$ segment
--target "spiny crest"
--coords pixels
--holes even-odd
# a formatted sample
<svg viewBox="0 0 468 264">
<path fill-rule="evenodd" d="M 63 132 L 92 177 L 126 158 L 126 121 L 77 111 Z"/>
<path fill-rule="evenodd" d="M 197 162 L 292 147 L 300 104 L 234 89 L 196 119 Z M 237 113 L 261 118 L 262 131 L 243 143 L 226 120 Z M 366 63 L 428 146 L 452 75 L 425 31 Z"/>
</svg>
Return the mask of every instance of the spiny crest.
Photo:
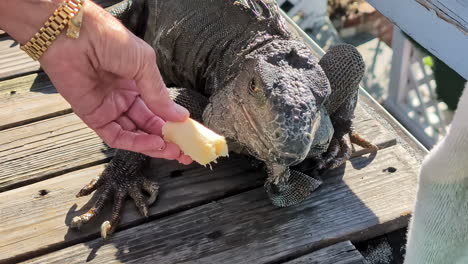
<svg viewBox="0 0 468 264">
<path fill-rule="evenodd" d="M 234 6 L 240 7 L 244 11 L 255 18 L 260 22 L 266 22 L 268 26 L 276 31 L 276 33 L 284 37 L 290 37 L 290 33 L 284 20 L 280 13 L 279 7 L 277 4 L 276 0 L 227 0 L 234 4 Z"/>
</svg>

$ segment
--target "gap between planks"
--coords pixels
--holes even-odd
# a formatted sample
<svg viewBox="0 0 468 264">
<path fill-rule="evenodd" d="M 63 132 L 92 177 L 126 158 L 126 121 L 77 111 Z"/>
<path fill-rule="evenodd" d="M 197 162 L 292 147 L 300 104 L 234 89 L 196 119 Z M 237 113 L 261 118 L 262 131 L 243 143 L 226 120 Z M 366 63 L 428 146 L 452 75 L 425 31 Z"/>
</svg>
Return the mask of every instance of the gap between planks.
<svg viewBox="0 0 468 264">
<path fill-rule="evenodd" d="M 283 264 L 366 264 L 364 257 L 360 253 L 354 246 L 350 241 L 344 241 L 322 249 L 315 251 L 304 256 L 299 257 L 290 261 L 283 262 Z"/>
<path fill-rule="evenodd" d="M 84 212 L 90 205 L 81 208 L 87 200 L 83 198 L 75 199 L 72 194 L 95 175 L 89 172 L 97 168 L 91 168 L 1 194 L 0 199 L 9 202 L 1 207 L 5 212 L 1 213 L 2 229 L 1 235 L 6 243 L 0 247 L 0 254 L 11 261 L 48 253 L 35 259 L 30 263 L 81 263 L 90 259 L 99 262 L 111 263 L 115 262 L 144 263 L 157 259 L 162 263 L 185 263 L 195 259 L 200 263 L 268 263 L 282 259 L 287 260 L 342 241 L 360 241 L 389 232 L 407 225 L 416 192 L 417 162 L 401 147 L 397 145 L 380 151 L 375 157 L 356 157 L 342 167 L 329 172 L 325 177 L 324 184 L 307 200 L 298 206 L 287 208 L 274 208 L 266 197 L 262 187 L 219 200 L 162 218 L 157 217 L 163 209 L 171 205 L 184 207 L 195 200 L 189 196 L 194 193 L 206 192 L 228 180 L 234 181 L 240 177 L 246 189 L 260 185 L 264 176 L 252 171 L 248 177 L 239 167 L 242 163 L 230 165 L 226 170 L 214 170 L 212 174 L 225 173 L 215 184 L 207 184 L 204 179 L 206 171 L 199 171 L 195 188 L 191 183 L 179 188 L 170 188 L 173 179 L 161 180 L 163 196 L 150 210 L 150 222 L 142 224 L 143 220 L 132 205 L 128 207 L 122 220 L 123 229 L 113 235 L 109 241 L 103 242 L 100 238 L 84 241 L 96 236 L 103 217 L 81 233 L 68 230 L 65 224 L 78 212 Z M 48 188 L 50 196 L 32 198 L 39 188 Z M 178 184 L 184 184 L 193 177 L 188 175 L 178 179 Z M 77 242 L 81 243 L 55 252 L 55 250 Z M 226 161 L 218 166 L 227 166 L 233 161 Z M 389 166 L 397 169 L 394 173 L 388 171 Z M 67 209 L 75 201 L 78 205 Z M 236 176 L 231 172 L 237 168 Z M 64 179 L 72 176 L 74 180 Z M 204 202 L 212 200 L 204 198 Z"/>
<path fill-rule="evenodd" d="M 106 162 L 112 157 L 113 151 L 107 147 L 97 135 L 90 129 L 74 114 L 68 114 L 0 132 L 0 192 L 10 190 L 28 184 L 60 175 L 67 172 Z M 377 122 L 359 106 L 356 112 L 357 116 L 355 126 L 360 133 L 382 147 L 392 146 L 396 141 L 393 135 L 386 132 L 382 126 Z M 353 156 L 365 154 L 359 151 Z"/>
<path fill-rule="evenodd" d="M 0 130 L 11 128 L 16 126 L 23 125 L 60 115 L 72 112 L 71 107 L 55 89 L 47 77 L 44 73 L 40 73 L 17 78 L 10 80 L 0 82 L 0 105 L 2 105 L 2 110 L 0 114 Z"/>
</svg>

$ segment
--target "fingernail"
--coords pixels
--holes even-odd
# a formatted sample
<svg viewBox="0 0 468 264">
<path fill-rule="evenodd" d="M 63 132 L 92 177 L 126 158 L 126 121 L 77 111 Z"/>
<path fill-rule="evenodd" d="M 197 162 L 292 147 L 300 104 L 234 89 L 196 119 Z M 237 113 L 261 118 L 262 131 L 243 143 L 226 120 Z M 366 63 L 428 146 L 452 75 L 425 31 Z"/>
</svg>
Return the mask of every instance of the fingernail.
<svg viewBox="0 0 468 264">
<path fill-rule="evenodd" d="M 189 116 L 189 111 L 185 108 L 178 104 L 175 104 L 175 111 L 180 114 L 185 116 Z"/>
</svg>

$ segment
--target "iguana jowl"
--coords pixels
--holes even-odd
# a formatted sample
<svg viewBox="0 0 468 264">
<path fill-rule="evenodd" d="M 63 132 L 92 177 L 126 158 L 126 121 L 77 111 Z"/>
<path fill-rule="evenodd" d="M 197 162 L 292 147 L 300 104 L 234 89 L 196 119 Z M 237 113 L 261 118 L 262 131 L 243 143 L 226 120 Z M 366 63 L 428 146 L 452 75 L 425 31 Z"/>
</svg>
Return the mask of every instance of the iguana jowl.
<svg viewBox="0 0 468 264">
<path fill-rule="evenodd" d="M 313 54 L 303 43 L 289 32 L 274 0 L 137 0 L 121 2 L 108 10 L 116 16 L 130 29 L 152 46 L 156 53 L 158 66 L 174 100 L 189 109 L 191 116 L 217 132 L 228 138 L 230 150 L 249 155 L 263 162 L 268 174 L 265 185 L 267 193 L 273 204 L 282 207 L 297 204 L 305 199 L 320 185 L 320 181 L 290 168 L 308 158 L 312 159 L 318 172 L 341 165 L 350 157 L 352 139 L 361 139 L 352 133 L 352 122 L 358 94 L 358 85 L 363 75 L 364 65 L 362 58 L 355 48 L 349 45 L 341 45 L 331 48 L 319 62 Z M 82 189 L 78 195 L 86 195 L 97 189 L 98 199 L 93 207 L 86 213 L 72 219 L 72 227 L 79 227 L 89 221 L 101 211 L 106 200 L 112 197 L 114 202 L 112 220 L 102 228 L 103 237 L 114 231 L 119 222 L 123 203 L 127 196 L 131 196 L 142 214 L 147 215 L 147 206 L 156 200 L 158 185 L 142 176 L 139 172 L 147 159 L 144 155 L 118 149 L 116 155 L 101 176 Z M 147 202 L 142 195 L 142 189 L 151 195 Z M 357 140 L 366 147 L 375 147 L 366 141 Z"/>
</svg>

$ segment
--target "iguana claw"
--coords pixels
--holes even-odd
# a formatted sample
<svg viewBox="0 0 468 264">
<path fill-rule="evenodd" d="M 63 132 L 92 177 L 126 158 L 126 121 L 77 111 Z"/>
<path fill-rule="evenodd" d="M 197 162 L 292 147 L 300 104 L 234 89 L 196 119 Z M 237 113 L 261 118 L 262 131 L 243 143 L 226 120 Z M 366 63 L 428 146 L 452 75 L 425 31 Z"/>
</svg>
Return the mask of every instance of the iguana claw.
<svg viewBox="0 0 468 264">
<path fill-rule="evenodd" d="M 85 213 L 81 215 L 74 217 L 70 223 L 70 227 L 78 229 L 82 226 L 90 221 L 98 215 L 104 207 L 105 203 L 111 198 L 113 198 L 113 208 L 111 220 L 104 222 L 101 226 L 101 236 L 105 239 L 115 231 L 120 221 L 126 197 L 130 196 L 133 200 L 139 211 L 143 216 L 148 217 L 148 206 L 155 202 L 158 195 L 159 187 L 157 183 L 146 178 L 140 171 L 145 159 L 143 155 L 126 151 L 121 151 L 114 158 L 101 176 L 94 179 L 77 194 L 77 197 L 88 195 L 97 189 L 98 197 L 92 208 Z M 150 195 L 146 200 L 142 193 L 142 189 Z"/>
</svg>

